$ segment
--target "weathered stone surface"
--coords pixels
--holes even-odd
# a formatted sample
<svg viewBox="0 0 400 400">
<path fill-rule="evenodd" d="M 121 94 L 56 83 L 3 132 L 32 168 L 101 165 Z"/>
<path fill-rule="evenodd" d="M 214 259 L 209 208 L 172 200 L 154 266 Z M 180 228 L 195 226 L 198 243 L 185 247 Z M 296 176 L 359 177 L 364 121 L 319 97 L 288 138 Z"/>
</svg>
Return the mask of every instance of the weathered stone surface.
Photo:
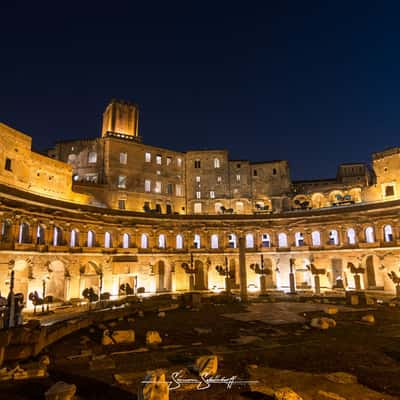
<svg viewBox="0 0 400 400">
<path fill-rule="evenodd" d="M 313 318 L 311 321 L 310 325 L 311 327 L 323 330 L 325 330 L 329 329 L 329 323 L 321 318 Z"/>
<path fill-rule="evenodd" d="M 316 400 L 345 400 L 347 399 L 337 394 L 332 392 L 328 392 L 321 390 L 319 390 L 317 394 Z"/>
<path fill-rule="evenodd" d="M 162 311 L 158 313 L 158 317 L 163 318 L 167 317 L 166 316 L 166 313 L 163 311 Z"/>
<path fill-rule="evenodd" d="M 158 311 L 161 312 L 166 311 L 170 311 L 175 310 L 179 308 L 179 304 L 173 304 L 165 306 L 159 308 Z"/>
<path fill-rule="evenodd" d="M 137 317 L 142 317 L 140 318 L 144 317 L 144 312 L 141 310 L 139 310 L 137 315 L 139 316 Z"/>
<path fill-rule="evenodd" d="M 361 320 L 364 322 L 366 322 L 370 324 L 374 324 L 375 323 L 375 319 L 374 315 L 370 314 L 363 316 Z"/>
<path fill-rule="evenodd" d="M 303 398 L 301 397 L 295 392 L 290 388 L 286 387 L 278 389 L 277 389 L 274 394 L 275 399 L 278 400 L 303 400 Z"/>
<path fill-rule="evenodd" d="M 105 345 L 119 344 L 134 343 L 135 339 L 135 332 L 131 329 L 127 329 L 129 330 L 117 330 L 113 331 L 105 330 L 103 333 L 102 344 Z"/>
<path fill-rule="evenodd" d="M 216 375 L 218 368 L 218 357 L 214 355 L 206 355 L 200 357 L 196 359 L 195 365 L 199 373 L 199 376 L 209 376 Z"/>
<path fill-rule="evenodd" d="M 330 315 L 334 315 L 338 313 L 338 308 L 336 307 L 329 307 L 325 310 L 325 314 L 326 313 Z"/>
<path fill-rule="evenodd" d="M 89 364 L 90 370 L 98 370 L 115 369 L 116 367 L 115 361 L 110 357 L 103 355 L 104 356 L 94 358 L 91 360 Z"/>
<path fill-rule="evenodd" d="M 334 373 L 326 374 L 325 376 L 329 381 L 342 384 L 355 384 L 359 381 L 357 381 L 357 377 L 351 374 L 343 372 L 338 372 Z"/>
<path fill-rule="evenodd" d="M 60 381 L 55 384 L 51 386 L 49 390 L 45 392 L 45 396 L 46 400 L 72 400 L 74 397 L 76 390 L 76 386 L 73 384 L 68 384 L 62 381 Z"/>
<path fill-rule="evenodd" d="M 39 361 L 39 365 L 44 368 L 47 368 L 50 364 L 50 357 L 47 355 L 42 355 L 41 357 L 40 355 Z"/>
<path fill-rule="evenodd" d="M 213 329 L 207 328 L 195 328 L 193 329 L 197 334 L 202 335 L 211 334 L 212 330 Z"/>
<path fill-rule="evenodd" d="M 151 346 L 158 346 L 162 341 L 161 337 L 158 331 L 148 331 L 146 334 L 146 345 Z"/>
<path fill-rule="evenodd" d="M 169 389 L 168 384 L 166 381 L 165 372 L 162 370 L 157 370 L 153 371 L 149 371 L 143 380 L 142 384 L 138 390 L 138 400 L 169 400 Z"/>
</svg>

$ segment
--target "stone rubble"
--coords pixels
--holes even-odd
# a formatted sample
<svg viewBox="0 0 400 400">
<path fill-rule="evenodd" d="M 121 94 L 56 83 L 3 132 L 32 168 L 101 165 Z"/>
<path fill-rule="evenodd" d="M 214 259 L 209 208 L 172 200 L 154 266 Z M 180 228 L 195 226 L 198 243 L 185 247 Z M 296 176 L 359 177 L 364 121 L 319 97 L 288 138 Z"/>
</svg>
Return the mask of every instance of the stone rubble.
<svg viewBox="0 0 400 400">
<path fill-rule="evenodd" d="M 158 331 L 147 331 L 146 334 L 146 345 L 150 347 L 156 347 L 162 343 L 162 339 Z"/>
<path fill-rule="evenodd" d="M 195 366 L 197 371 L 198 371 L 199 376 L 211 376 L 216 375 L 218 368 L 218 357 L 215 355 L 207 355 L 199 357 L 198 357 L 195 362 Z"/>
<path fill-rule="evenodd" d="M 138 400 L 169 400 L 169 387 L 166 381 L 165 372 L 159 368 L 158 370 L 150 371 L 147 374 L 144 379 L 145 383 L 144 383 L 138 388 L 138 392 L 137 396 Z"/>
<path fill-rule="evenodd" d="M 103 331 L 102 344 L 106 346 L 116 344 L 123 344 L 134 343 L 135 341 L 135 334 L 134 330 L 130 329 L 126 330 L 117 330 L 111 331 L 107 330 Z"/>
<path fill-rule="evenodd" d="M 48 400 L 73 400 L 76 392 L 76 386 L 73 384 L 68 384 L 62 381 L 60 381 L 51 386 L 49 390 L 45 392 L 45 399 Z"/>
</svg>

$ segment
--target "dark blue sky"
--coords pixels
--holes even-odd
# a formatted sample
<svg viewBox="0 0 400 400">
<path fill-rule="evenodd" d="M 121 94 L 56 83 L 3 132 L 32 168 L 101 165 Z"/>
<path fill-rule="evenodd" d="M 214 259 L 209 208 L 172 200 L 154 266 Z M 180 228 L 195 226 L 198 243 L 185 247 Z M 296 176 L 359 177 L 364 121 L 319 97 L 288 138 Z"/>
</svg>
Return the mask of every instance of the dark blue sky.
<svg viewBox="0 0 400 400">
<path fill-rule="evenodd" d="M 201 2 L 141 2 L 120 0 L 115 2 L 53 2 L 41 7 L 41 2 L 19 2 L 15 5 L 0 5 L 0 120 L 32 136 L 35 148 L 44 149 L 57 140 L 100 136 L 101 113 L 111 97 L 136 101 L 141 107 L 141 133 L 147 143 L 180 150 L 199 148 L 229 148 L 232 158 L 254 160 L 289 159 L 293 179 L 332 177 L 339 162 L 369 161 L 371 152 L 399 145 L 400 111 L 400 4 L 394 1 L 331 1 Z"/>
</svg>

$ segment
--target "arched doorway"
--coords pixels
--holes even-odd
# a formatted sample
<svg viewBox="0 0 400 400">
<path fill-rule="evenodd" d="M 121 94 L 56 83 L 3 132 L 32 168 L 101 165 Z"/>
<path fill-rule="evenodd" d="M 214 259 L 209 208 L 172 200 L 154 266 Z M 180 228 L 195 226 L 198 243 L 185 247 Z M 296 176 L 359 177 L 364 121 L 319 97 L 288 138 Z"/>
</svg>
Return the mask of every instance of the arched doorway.
<svg viewBox="0 0 400 400">
<path fill-rule="evenodd" d="M 206 290 L 207 288 L 206 279 L 206 275 L 204 269 L 204 264 L 200 260 L 196 260 L 195 263 L 195 290 Z"/>
<path fill-rule="evenodd" d="M 337 258 L 333 258 L 331 261 L 332 271 L 332 288 L 343 289 L 348 284 L 344 281 L 343 272 L 343 263 L 341 259 Z"/>
<path fill-rule="evenodd" d="M 165 285 L 165 264 L 163 260 L 161 260 L 157 262 L 156 267 L 156 277 L 157 275 L 156 282 L 156 290 L 157 292 L 161 292 L 166 290 Z"/>
<path fill-rule="evenodd" d="M 46 286 L 46 296 L 53 296 L 53 301 L 63 300 L 66 298 L 65 287 L 65 271 L 64 264 L 60 261 L 54 261 L 49 264 L 49 271 L 51 271 L 49 274 L 49 280 Z"/>
<path fill-rule="evenodd" d="M 367 288 L 371 289 L 376 288 L 376 278 L 375 273 L 373 256 L 371 255 L 367 257 L 365 263 L 366 274 Z"/>
</svg>

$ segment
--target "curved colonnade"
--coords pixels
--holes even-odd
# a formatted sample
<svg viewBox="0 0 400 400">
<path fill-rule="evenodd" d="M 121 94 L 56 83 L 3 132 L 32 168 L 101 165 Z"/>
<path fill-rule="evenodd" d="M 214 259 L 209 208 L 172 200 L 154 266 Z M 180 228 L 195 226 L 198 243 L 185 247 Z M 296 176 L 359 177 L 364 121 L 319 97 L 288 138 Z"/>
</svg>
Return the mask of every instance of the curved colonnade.
<svg viewBox="0 0 400 400">
<path fill-rule="evenodd" d="M 261 275 L 267 290 L 290 291 L 289 273 L 293 272 L 297 291 L 315 291 L 315 275 L 319 276 L 321 291 L 353 289 L 359 285 L 361 289 L 395 293 L 395 286 L 388 274 L 393 271 L 398 275 L 400 259 L 400 227 L 399 220 L 400 200 L 313 210 L 304 210 L 271 215 L 162 216 L 77 205 L 34 195 L 5 186 L 0 186 L 0 292 L 7 295 L 11 269 L 15 271 L 14 291 L 23 293 L 25 298 L 35 290 L 40 294 L 45 283 L 46 294 L 60 300 L 80 298 L 84 289 L 92 287 L 97 293 L 108 293 L 112 296 L 127 294 L 121 290 L 127 285 L 135 292 L 150 293 L 195 290 L 225 290 L 227 275 L 232 289 L 239 287 L 239 260 L 238 239 L 243 236 L 246 244 L 246 265 L 248 290 L 256 292 L 261 290 Z"/>
</svg>

